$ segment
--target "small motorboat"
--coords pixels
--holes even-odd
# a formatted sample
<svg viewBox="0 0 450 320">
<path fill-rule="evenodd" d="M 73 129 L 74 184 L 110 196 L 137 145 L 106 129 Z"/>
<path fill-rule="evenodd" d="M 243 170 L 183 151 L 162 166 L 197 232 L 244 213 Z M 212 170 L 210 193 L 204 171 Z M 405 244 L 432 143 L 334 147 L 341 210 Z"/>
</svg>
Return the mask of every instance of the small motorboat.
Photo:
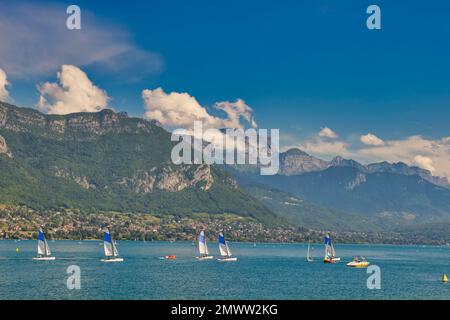
<svg viewBox="0 0 450 320">
<path fill-rule="evenodd" d="M 164 259 L 169 260 L 176 260 L 177 258 L 177 256 L 175 255 L 166 255 L 164 258 Z"/>
<path fill-rule="evenodd" d="M 360 258 L 356 257 L 355 256 L 354 260 L 348 263 L 347 264 L 348 267 L 361 268 L 365 268 L 369 266 L 370 264 L 370 262 L 366 261 L 367 260 L 363 257 Z"/>
</svg>

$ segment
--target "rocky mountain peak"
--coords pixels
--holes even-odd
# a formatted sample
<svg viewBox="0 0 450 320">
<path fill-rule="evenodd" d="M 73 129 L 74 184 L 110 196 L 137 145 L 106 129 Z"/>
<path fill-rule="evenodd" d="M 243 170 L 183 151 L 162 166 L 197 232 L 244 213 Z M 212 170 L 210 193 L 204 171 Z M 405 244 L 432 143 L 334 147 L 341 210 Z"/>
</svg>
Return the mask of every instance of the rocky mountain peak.
<svg viewBox="0 0 450 320">
<path fill-rule="evenodd" d="M 346 159 L 340 156 L 336 156 L 330 163 L 330 167 L 351 167 L 359 169 L 362 171 L 364 171 L 365 167 L 356 161 L 351 159 Z"/>
<path fill-rule="evenodd" d="M 12 153 L 11 153 L 7 144 L 5 138 L 0 135 L 0 154 L 4 154 L 9 157 L 11 158 L 12 157 Z"/>
<path fill-rule="evenodd" d="M 296 175 L 309 172 L 318 171 L 325 169 L 329 164 L 325 161 L 310 155 L 300 149 L 294 148 L 280 154 L 280 169 L 279 173 L 282 175 Z"/>
</svg>

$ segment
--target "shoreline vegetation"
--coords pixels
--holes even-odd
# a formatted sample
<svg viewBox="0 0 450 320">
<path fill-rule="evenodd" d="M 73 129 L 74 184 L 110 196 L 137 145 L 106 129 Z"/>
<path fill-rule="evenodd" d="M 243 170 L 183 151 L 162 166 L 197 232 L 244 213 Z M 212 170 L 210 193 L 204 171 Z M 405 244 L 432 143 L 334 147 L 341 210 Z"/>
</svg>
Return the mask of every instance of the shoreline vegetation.
<svg viewBox="0 0 450 320">
<path fill-rule="evenodd" d="M 105 226 L 109 227 L 116 240 L 165 241 L 196 241 L 200 230 L 207 230 L 207 236 L 209 240 L 215 240 L 216 235 L 221 231 L 225 232 L 229 241 L 248 242 L 306 243 L 310 240 L 318 243 L 322 242 L 324 236 L 329 232 L 338 243 L 413 245 L 448 245 L 450 239 L 449 235 L 441 237 L 437 236 L 429 237 L 424 233 L 404 232 L 372 232 L 317 230 L 298 227 L 268 225 L 260 222 L 250 217 L 243 217 L 232 214 L 217 214 L 197 213 L 187 216 L 180 216 L 163 214 L 104 212 L 88 212 L 74 209 L 54 210 L 36 210 L 26 207 L 20 206 L 0 205 L 0 239 L 36 239 L 40 225 L 44 225 L 48 238 L 52 240 L 93 240 L 102 238 L 103 230 Z"/>
</svg>

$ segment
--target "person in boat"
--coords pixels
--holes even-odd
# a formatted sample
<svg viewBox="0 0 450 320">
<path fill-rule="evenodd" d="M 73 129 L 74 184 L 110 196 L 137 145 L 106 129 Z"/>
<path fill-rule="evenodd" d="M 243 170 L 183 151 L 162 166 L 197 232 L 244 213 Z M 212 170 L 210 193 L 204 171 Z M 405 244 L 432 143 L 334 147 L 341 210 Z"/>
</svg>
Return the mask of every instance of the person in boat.
<svg viewBox="0 0 450 320">
<path fill-rule="evenodd" d="M 359 262 L 359 260 L 357 256 L 354 257 L 354 262 L 357 262 L 355 263 Z"/>
</svg>

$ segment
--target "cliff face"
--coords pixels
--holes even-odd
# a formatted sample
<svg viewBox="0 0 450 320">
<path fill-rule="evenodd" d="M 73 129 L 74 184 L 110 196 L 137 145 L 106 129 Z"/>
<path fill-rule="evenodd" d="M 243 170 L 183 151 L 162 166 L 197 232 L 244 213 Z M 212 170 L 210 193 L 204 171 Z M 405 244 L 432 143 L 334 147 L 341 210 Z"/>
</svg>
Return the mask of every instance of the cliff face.
<svg viewBox="0 0 450 320">
<path fill-rule="evenodd" d="M 0 103 L 0 128 L 16 132 L 34 132 L 41 131 L 41 133 L 60 135 L 73 132 L 81 132 L 98 135 L 109 133 L 138 132 L 150 132 L 155 125 L 149 122 L 139 118 L 129 118 L 126 113 L 116 113 L 112 110 L 106 109 L 96 113 L 77 113 L 66 115 L 45 115 L 34 109 L 20 108 L 4 103 Z"/>
<path fill-rule="evenodd" d="M 236 181 L 219 167 L 207 165 L 175 165 L 169 160 L 173 144 L 170 140 L 170 134 L 156 124 L 140 118 L 131 118 L 125 113 L 116 113 L 111 110 L 103 110 L 97 113 L 76 113 L 63 116 L 57 115 L 45 115 L 34 109 L 20 108 L 0 102 L 0 170 L 0 203 L 19 203 L 33 207 L 71 207 L 90 208 L 95 210 L 140 211 L 156 210 L 161 213 L 187 213 L 198 212 L 221 213 L 227 212 L 243 215 L 261 216 L 273 214 L 261 204 L 238 187 Z"/>
<path fill-rule="evenodd" d="M 6 141 L 1 135 L 0 138 L 0 154 L 4 154 L 9 157 L 12 157 L 12 155 L 9 149 L 7 143 L 6 145 Z"/>
</svg>

